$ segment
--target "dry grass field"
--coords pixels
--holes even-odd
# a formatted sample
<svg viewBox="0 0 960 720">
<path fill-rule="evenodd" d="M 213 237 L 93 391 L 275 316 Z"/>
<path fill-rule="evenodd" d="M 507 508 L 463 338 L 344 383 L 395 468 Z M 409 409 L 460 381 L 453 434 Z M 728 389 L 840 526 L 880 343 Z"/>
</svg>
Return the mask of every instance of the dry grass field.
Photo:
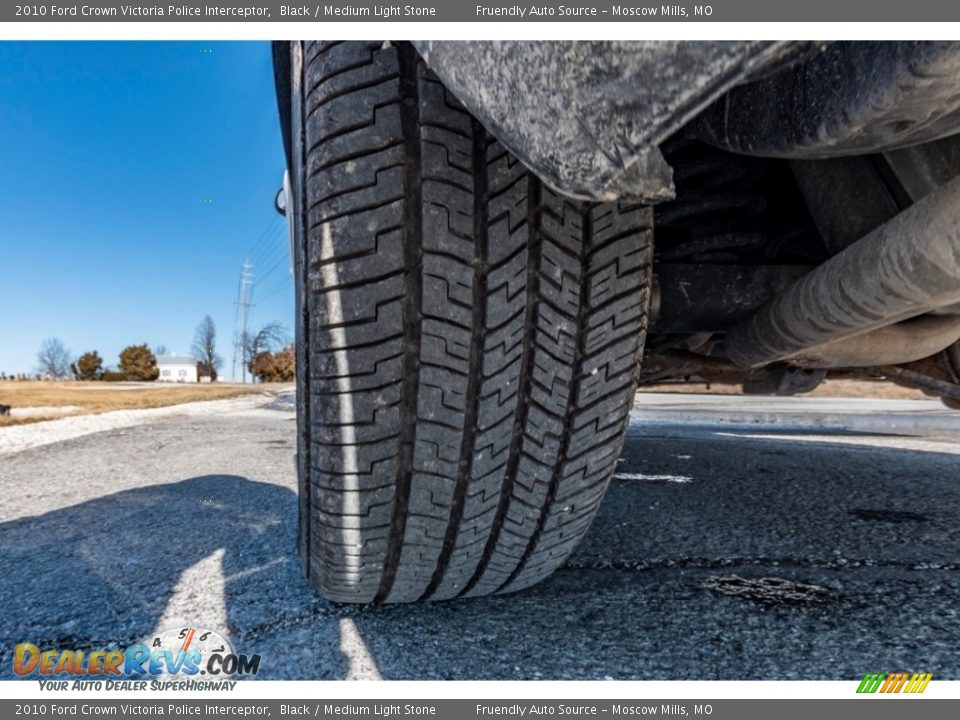
<svg viewBox="0 0 960 720">
<path fill-rule="evenodd" d="M 262 385 L 216 384 L 192 384 L 188 385 L 149 383 L 112 383 L 96 382 L 0 381 L 0 403 L 15 408 L 12 416 L 0 416 L 0 427 L 34 422 L 72 415 L 93 414 L 116 410 L 155 408 L 190 402 L 225 399 L 263 391 L 267 388 Z"/>
</svg>

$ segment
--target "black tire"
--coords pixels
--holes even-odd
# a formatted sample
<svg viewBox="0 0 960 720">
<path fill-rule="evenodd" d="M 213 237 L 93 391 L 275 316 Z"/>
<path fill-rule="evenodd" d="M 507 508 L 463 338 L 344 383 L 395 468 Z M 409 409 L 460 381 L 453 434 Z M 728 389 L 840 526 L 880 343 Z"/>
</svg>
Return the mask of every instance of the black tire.
<svg viewBox="0 0 960 720">
<path fill-rule="evenodd" d="M 545 187 L 471 117 L 426 68 L 409 44 L 347 42 L 294 45 L 293 122 L 299 317 L 301 554 L 311 582 L 328 599 L 346 602 L 399 602 L 481 595 L 530 587 L 561 565 L 588 528 L 617 462 L 635 389 L 646 323 L 651 257 L 651 210 L 636 204 L 585 204 L 566 200 Z"/>
</svg>

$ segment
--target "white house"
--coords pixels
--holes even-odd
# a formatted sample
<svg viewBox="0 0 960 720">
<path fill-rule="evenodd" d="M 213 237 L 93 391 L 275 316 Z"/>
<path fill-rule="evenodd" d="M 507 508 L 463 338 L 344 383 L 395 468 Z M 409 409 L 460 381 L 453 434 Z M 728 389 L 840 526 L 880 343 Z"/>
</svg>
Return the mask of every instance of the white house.
<svg viewBox="0 0 960 720">
<path fill-rule="evenodd" d="M 158 355 L 156 359 L 160 373 L 158 381 L 163 382 L 192 383 L 198 383 L 197 360 L 191 356 L 173 355 Z"/>
</svg>

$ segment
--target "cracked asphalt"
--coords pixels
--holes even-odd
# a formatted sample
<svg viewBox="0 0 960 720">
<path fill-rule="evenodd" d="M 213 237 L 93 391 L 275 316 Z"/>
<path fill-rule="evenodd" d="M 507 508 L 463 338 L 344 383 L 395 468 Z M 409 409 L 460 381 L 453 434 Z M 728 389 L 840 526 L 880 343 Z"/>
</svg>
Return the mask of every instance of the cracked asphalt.
<svg viewBox="0 0 960 720">
<path fill-rule="evenodd" d="M 257 398 L 248 406 L 100 432 L 0 457 L 0 678 L 12 678 L 11 649 L 19 641 L 64 648 L 121 647 L 183 622 L 227 631 L 237 652 L 262 654 L 261 679 L 856 679 L 868 671 L 926 671 L 941 679 L 960 679 L 960 435 L 928 437 L 642 422 L 632 422 L 618 471 L 592 529 L 565 568 L 534 589 L 508 596 L 416 606 L 344 607 L 324 602 L 302 580 L 296 553 L 295 420 L 286 405 Z"/>
</svg>

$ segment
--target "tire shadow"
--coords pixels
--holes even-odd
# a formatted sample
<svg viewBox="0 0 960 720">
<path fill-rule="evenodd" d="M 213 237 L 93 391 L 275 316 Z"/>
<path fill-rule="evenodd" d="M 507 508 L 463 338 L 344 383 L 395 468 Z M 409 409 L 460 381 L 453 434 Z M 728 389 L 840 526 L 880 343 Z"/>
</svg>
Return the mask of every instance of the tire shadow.
<svg viewBox="0 0 960 720">
<path fill-rule="evenodd" d="M 30 642 L 43 649 L 79 649 L 126 648 L 168 625 L 186 624 L 209 627 L 233 637 L 235 652 L 263 654 L 262 673 L 273 678 L 280 653 L 261 652 L 257 638 L 310 617 L 311 630 L 304 642 L 314 660 L 312 677 L 342 678 L 347 668 L 340 650 L 337 618 L 325 616 L 331 607 L 315 596 L 301 575 L 296 553 L 296 494 L 287 488 L 231 475 L 208 475 L 171 483 L 124 491 L 46 513 L 0 524 L 0 678 L 13 679 L 12 652 L 17 643 Z"/>
</svg>

